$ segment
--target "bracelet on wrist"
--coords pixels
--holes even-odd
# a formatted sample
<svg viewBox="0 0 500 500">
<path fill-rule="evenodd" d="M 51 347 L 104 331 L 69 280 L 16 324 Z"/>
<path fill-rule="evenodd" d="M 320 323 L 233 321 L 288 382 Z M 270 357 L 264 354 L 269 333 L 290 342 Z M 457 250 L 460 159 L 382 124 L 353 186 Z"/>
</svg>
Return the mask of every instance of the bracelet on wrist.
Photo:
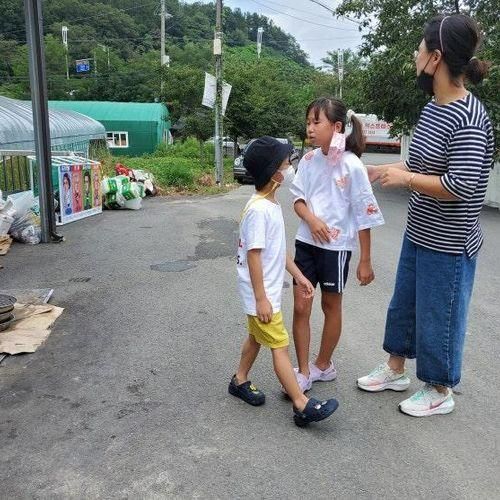
<svg viewBox="0 0 500 500">
<path fill-rule="evenodd" d="M 416 175 L 416 173 L 412 173 L 409 179 L 408 184 L 407 186 L 409 190 L 413 190 L 413 188 L 412 183 Z"/>
</svg>

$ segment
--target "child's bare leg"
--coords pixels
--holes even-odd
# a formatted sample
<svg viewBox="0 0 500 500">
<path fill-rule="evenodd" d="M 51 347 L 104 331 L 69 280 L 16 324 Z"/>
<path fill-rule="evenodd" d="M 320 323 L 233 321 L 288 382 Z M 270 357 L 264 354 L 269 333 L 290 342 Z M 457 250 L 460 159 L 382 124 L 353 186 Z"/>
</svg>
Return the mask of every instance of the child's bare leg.
<svg viewBox="0 0 500 500">
<path fill-rule="evenodd" d="M 284 388 L 287 394 L 292 401 L 295 407 L 301 411 L 304 409 L 309 399 L 302 392 L 298 384 L 290 359 L 287 347 L 272 349 L 273 363 L 275 372 L 280 382 Z"/>
<path fill-rule="evenodd" d="M 310 337 L 310 318 L 313 300 L 312 298 L 305 298 L 299 290 L 297 286 L 294 286 L 294 303 L 293 326 L 293 335 L 299 371 L 308 378 L 309 376 L 309 359 Z"/>
<path fill-rule="evenodd" d="M 321 342 L 320 350 L 315 363 L 319 369 L 324 370 L 330 366 L 331 358 L 340 338 L 342 326 L 342 294 L 322 292 L 322 308 L 325 318 Z"/>
<path fill-rule="evenodd" d="M 256 342 L 254 337 L 252 335 L 248 335 L 248 336 L 244 343 L 242 348 L 240 362 L 236 375 L 237 380 L 238 384 L 242 384 L 248 380 L 248 374 L 254 363 L 256 359 L 260 349 L 260 344 Z"/>
</svg>

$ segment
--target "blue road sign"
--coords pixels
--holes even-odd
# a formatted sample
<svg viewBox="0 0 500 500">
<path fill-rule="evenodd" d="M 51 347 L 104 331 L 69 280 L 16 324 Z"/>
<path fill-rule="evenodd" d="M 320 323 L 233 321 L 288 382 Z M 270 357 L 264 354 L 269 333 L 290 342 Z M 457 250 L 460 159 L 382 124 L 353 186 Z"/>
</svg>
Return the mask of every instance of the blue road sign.
<svg viewBox="0 0 500 500">
<path fill-rule="evenodd" d="M 90 71 L 90 64 L 89 59 L 85 59 L 81 60 L 76 60 L 76 71 L 77 73 L 81 73 Z"/>
</svg>

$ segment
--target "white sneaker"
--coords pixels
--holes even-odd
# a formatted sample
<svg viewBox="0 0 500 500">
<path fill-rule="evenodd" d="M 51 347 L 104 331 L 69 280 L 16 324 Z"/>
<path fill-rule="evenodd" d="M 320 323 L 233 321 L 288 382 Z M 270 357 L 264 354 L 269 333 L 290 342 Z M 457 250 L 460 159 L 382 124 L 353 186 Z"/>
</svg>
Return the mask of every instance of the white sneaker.
<svg viewBox="0 0 500 500">
<path fill-rule="evenodd" d="M 403 413 L 417 417 L 421 417 L 430 416 L 436 414 L 447 414 L 453 411 L 455 405 L 453 397 L 453 391 L 449 387 L 445 394 L 441 393 L 432 385 L 426 383 L 424 387 L 409 398 L 400 403 L 399 408 Z"/>
<path fill-rule="evenodd" d="M 332 381 L 336 379 L 337 375 L 337 371 L 334 365 L 333 361 L 331 361 L 329 367 L 324 370 L 319 369 L 314 362 L 309 362 L 310 377 L 312 382 L 321 381 Z"/>
<path fill-rule="evenodd" d="M 369 375 L 362 377 L 357 380 L 357 384 L 360 389 L 371 392 L 377 392 L 389 389 L 396 391 L 404 391 L 410 386 L 410 379 L 406 376 L 406 372 L 398 373 L 394 371 L 385 363 L 383 363 L 373 370 Z"/>
</svg>

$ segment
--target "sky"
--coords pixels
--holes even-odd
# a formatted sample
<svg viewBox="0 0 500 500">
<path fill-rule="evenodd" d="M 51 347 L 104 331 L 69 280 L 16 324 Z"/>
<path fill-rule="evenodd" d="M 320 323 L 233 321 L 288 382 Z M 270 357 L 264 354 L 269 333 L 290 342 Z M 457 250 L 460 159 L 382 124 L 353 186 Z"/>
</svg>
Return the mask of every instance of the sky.
<svg viewBox="0 0 500 500">
<path fill-rule="evenodd" d="M 309 0 L 223 0 L 223 5 L 232 9 L 240 8 L 244 12 L 255 12 L 273 20 L 275 24 L 294 37 L 308 56 L 310 62 L 316 66 L 323 65 L 321 59 L 327 56 L 327 51 L 350 48 L 355 49 L 361 44 L 361 35 L 356 24 L 348 20 L 337 19 L 327 10 Z M 321 0 L 333 9 L 337 7 L 340 1 L 334 0 Z M 194 3 L 198 0 L 183 0 L 187 3 Z M 265 32 L 262 39 L 265 46 Z M 204 1 L 201 3 L 214 3 L 208 1 Z"/>
</svg>

